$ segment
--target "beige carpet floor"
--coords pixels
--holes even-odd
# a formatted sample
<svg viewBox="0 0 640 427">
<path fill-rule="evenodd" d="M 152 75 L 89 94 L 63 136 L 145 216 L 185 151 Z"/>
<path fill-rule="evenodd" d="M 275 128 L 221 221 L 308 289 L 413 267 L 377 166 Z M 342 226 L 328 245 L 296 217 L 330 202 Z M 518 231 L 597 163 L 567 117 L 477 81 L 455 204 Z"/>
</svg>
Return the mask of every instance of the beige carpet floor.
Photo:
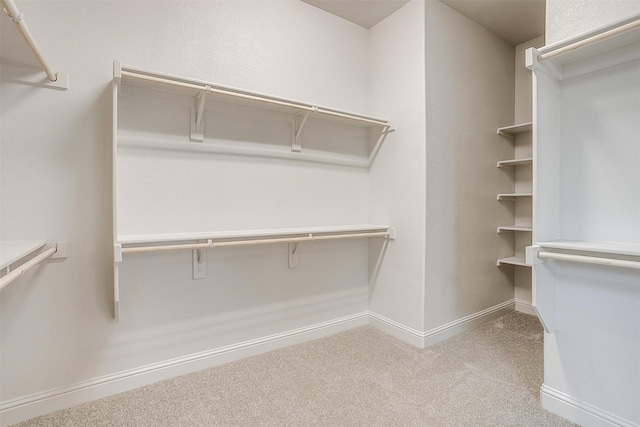
<svg viewBox="0 0 640 427">
<path fill-rule="evenodd" d="M 518 313 L 512 313 L 424 350 L 415 348 L 367 326 L 151 385 L 30 420 L 18 425 L 22 427 L 39 426 L 410 426 L 568 426 L 572 424 L 541 409 L 539 402 L 539 388 L 543 379 L 542 329 L 536 317 Z"/>
</svg>

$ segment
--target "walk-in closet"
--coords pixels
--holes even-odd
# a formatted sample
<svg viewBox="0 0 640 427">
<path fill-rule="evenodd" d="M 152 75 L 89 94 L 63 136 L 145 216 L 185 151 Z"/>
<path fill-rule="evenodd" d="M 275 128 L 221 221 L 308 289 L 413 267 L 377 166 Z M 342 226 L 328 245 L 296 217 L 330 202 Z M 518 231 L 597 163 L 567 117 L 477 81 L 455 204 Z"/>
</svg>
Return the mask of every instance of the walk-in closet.
<svg viewBox="0 0 640 427">
<path fill-rule="evenodd" d="M 640 426 L 640 121 L 640 0 L 310 0 L 90 1 L 0 0 L 0 357 L 0 426 L 129 425 L 459 425 Z"/>
</svg>

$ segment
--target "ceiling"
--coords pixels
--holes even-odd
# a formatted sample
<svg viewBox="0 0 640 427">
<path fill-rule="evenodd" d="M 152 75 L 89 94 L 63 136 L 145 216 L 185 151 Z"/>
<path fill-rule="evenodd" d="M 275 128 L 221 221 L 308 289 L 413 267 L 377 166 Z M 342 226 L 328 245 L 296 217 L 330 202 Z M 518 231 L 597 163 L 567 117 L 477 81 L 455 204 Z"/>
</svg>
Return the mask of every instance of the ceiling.
<svg viewBox="0 0 640 427">
<path fill-rule="evenodd" d="M 545 0 L 440 0 L 445 4 L 495 33 L 512 45 L 516 45 L 544 34 L 545 16 Z M 409 0 L 300 0 L 367 28 L 370 28 L 406 4 Z"/>
<path fill-rule="evenodd" d="M 492 31 L 511 44 L 516 45 L 535 38 L 544 34 L 545 22 L 545 0 L 440 0 L 445 4 L 476 22 Z"/>
<path fill-rule="evenodd" d="M 410 0 L 300 0 L 302 1 L 357 24 L 368 29 L 372 27 L 382 20 L 396 11 Z"/>
</svg>

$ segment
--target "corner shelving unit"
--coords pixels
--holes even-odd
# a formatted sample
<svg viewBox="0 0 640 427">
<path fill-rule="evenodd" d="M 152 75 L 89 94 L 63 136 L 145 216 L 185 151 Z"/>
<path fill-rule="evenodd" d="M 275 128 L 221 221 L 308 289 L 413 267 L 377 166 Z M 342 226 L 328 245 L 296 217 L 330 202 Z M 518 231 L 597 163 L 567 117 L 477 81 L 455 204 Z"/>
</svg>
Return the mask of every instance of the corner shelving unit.
<svg viewBox="0 0 640 427">
<path fill-rule="evenodd" d="M 528 122 L 499 128 L 496 133 L 513 145 L 514 158 L 497 161 L 497 167 L 512 175 L 514 189 L 514 193 L 501 193 L 497 195 L 497 201 L 514 201 L 514 216 L 512 224 L 498 227 L 497 233 L 509 232 L 513 233 L 514 256 L 498 259 L 496 265 L 512 265 L 522 267 L 529 267 L 525 261 L 524 248 L 529 245 L 532 231 L 531 204 L 531 199 L 533 195 L 531 185 L 531 169 L 533 162 L 531 147 L 531 139 L 532 123 Z"/>
<path fill-rule="evenodd" d="M 387 241 L 395 239 L 395 230 L 387 225 L 353 224 L 288 228 L 242 229 L 242 222 L 231 221 L 229 225 L 241 228 L 228 230 L 208 215 L 207 221 L 199 222 L 221 227 L 213 230 L 174 232 L 184 224 L 190 230 L 200 228 L 191 225 L 192 216 L 203 217 L 200 200 L 194 200 L 186 219 L 166 232 L 162 220 L 150 230 L 140 230 L 141 222 L 129 221 L 123 228 L 122 197 L 130 203 L 141 203 L 138 198 L 121 196 L 129 183 L 123 176 L 123 147 L 164 150 L 165 160 L 174 158 L 177 150 L 195 158 L 208 153 L 225 155 L 273 158 L 280 160 L 316 162 L 337 165 L 341 168 L 369 168 L 384 141 L 393 130 L 388 120 L 208 82 L 126 67 L 115 61 L 113 87 L 113 230 L 114 264 L 114 316 L 117 322 L 120 316 L 119 265 L 133 254 L 185 250 L 192 251 L 193 279 L 206 277 L 206 249 L 241 245 L 288 244 L 288 268 L 296 268 L 298 264 L 298 247 L 302 243 L 327 240 L 381 238 Z M 154 165 L 141 174 L 137 170 L 125 178 L 137 180 L 142 174 L 150 183 L 167 171 Z M 172 178 L 190 183 L 207 180 L 190 169 L 187 177 L 175 172 Z M 157 157 L 148 158 L 143 153 L 154 151 L 139 151 L 132 163 L 134 169 L 142 161 L 153 163 Z M 219 118 L 228 111 L 240 120 L 229 125 Z M 213 199 L 211 206 L 219 206 L 220 201 L 204 191 L 197 197 Z M 231 200 L 224 200 L 225 206 L 231 208 L 241 195 L 232 194 Z M 260 134 L 257 140 L 249 139 L 247 131 Z M 278 197 L 272 197 L 268 204 L 279 206 Z M 322 132 L 329 132 L 329 137 L 316 137 Z M 127 215 L 135 214 L 137 209 L 130 209 Z M 362 148 L 358 151 L 352 147 L 358 144 Z M 167 124 L 168 118 L 178 124 Z M 296 176 L 291 176 L 291 182 L 296 183 Z M 277 136 L 261 136 L 270 132 Z M 302 140 L 305 135 L 313 142 Z M 243 137 L 233 137 L 239 131 Z M 259 126 L 266 126 L 265 133 Z"/>
</svg>

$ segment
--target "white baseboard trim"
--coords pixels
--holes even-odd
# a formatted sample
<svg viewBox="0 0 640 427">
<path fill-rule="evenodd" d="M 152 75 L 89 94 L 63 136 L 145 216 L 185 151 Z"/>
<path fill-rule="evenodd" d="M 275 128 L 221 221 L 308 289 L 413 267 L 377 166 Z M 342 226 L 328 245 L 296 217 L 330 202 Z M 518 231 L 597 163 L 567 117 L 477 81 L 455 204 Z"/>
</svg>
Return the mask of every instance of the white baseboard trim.
<svg viewBox="0 0 640 427">
<path fill-rule="evenodd" d="M 512 299 L 486 309 L 461 318 L 425 332 L 421 332 L 392 320 L 373 312 L 369 311 L 370 321 L 372 325 L 389 334 L 408 343 L 421 348 L 425 348 L 439 342 L 506 314 L 515 310 L 515 300 Z"/>
<path fill-rule="evenodd" d="M 369 323 L 369 313 L 366 311 L 336 319 L 232 345 L 148 365 L 82 382 L 66 387 L 35 394 L 0 403 L 0 425 L 4 427 L 38 416 L 147 385 L 160 381 L 277 349 L 327 336 Z"/>
<path fill-rule="evenodd" d="M 564 393 L 549 387 L 543 384 L 541 387 L 541 402 L 543 408 L 566 419 L 579 425 L 594 427 L 638 427 L 639 425 L 574 398 Z"/>
<path fill-rule="evenodd" d="M 425 332 L 419 331 L 401 324 L 371 311 L 366 311 L 297 329 L 177 358 L 89 380 L 72 385 L 11 400 L 0 403 L 0 426 L 8 426 L 32 418 L 59 410 L 133 389 L 171 378 L 277 349 L 330 335 L 360 326 L 370 324 L 402 340 L 418 347 L 423 348 L 513 311 L 515 304 L 514 299 L 505 302 Z"/>
<path fill-rule="evenodd" d="M 531 303 L 526 301 L 516 299 L 515 302 L 515 310 L 523 313 L 532 315 L 537 316 L 537 313 Z"/>
</svg>

